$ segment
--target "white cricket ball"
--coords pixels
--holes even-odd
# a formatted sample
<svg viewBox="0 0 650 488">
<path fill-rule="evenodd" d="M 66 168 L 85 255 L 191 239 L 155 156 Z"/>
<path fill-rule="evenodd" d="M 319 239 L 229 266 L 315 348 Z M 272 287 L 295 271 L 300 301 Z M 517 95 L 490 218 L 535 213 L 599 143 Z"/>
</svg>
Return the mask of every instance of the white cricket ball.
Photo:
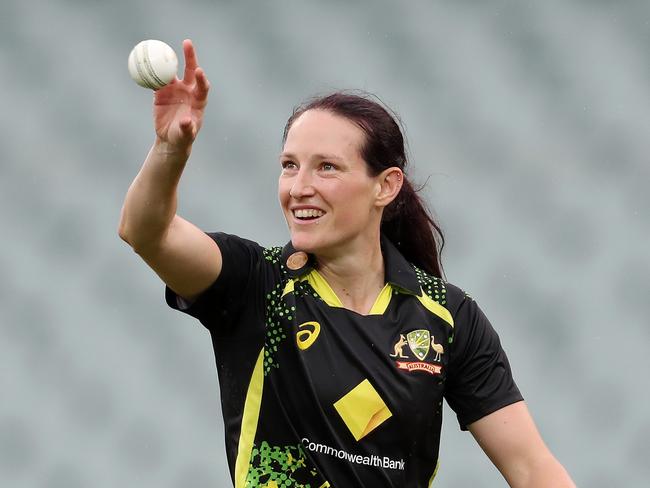
<svg viewBox="0 0 650 488">
<path fill-rule="evenodd" d="M 178 66 L 178 59 L 175 52 L 170 46 L 163 42 L 158 40 L 144 40 L 137 44 L 132 50 L 128 59 L 128 69 L 131 77 L 138 85 L 155 90 L 159 89 L 171 82 L 176 77 Z"/>
</svg>

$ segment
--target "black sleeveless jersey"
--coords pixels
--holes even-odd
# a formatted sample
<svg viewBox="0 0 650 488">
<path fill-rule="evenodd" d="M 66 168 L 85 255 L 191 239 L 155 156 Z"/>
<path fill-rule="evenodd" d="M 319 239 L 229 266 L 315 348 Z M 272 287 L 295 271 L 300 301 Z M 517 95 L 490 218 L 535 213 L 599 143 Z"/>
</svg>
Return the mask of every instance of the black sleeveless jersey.
<svg viewBox="0 0 650 488">
<path fill-rule="evenodd" d="M 474 300 L 458 288 L 411 265 L 387 239 L 382 238 L 386 284 L 367 316 L 346 309 L 315 267 L 312 257 L 288 246 L 266 249 L 253 242 L 229 234 L 209 234 L 217 243 L 224 259 L 220 278 L 189 307 L 169 289 L 165 292 L 168 304 L 199 319 L 211 333 L 219 379 L 229 467 L 235 487 L 374 488 L 429 487 L 437 469 L 443 397 L 457 415 L 461 428 L 500 408 L 521 400 L 498 336 Z"/>
</svg>

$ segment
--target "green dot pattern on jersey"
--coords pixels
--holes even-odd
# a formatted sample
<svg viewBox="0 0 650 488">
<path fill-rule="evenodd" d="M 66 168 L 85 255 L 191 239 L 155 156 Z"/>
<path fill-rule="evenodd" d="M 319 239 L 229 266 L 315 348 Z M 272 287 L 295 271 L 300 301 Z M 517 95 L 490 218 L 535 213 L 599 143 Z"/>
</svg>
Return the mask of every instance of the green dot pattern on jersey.
<svg viewBox="0 0 650 488">
<path fill-rule="evenodd" d="M 263 255 L 265 259 L 273 264 L 277 264 L 279 262 L 282 251 L 282 247 L 274 247 L 268 248 L 263 249 Z"/>
<path fill-rule="evenodd" d="M 423 290 L 429 297 L 440 305 L 445 306 L 447 302 L 446 297 L 447 290 L 444 281 L 440 278 L 429 275 L 423 271 L 416 267 L 414 267 L 418 281 Z"/>
<path fill-rule="evenodd" d="M 295 307 L 289 307 L 282 298 L 282 292 L 284 288 L 284 278 L 266 296 L 265 324 L 266 328 L 266 333 L 264 349 L 264 375 L 267 376 L 274 368 L 278 368 L 277 353 L 280 343 L 287 338 L 286 330 L 282 325 L 283 320 L 291 320 L 295 311 Z M 266 260 L 274 264 L 279 263 L 282 247 L 274 247 L 263 250 L 263 255 Z M 280 264 L 281 275 L 286 275 L 286 269 Z"/>
<path fill-rule="evenodd" d="M 287 338 L 286 331 L 282 324 L 283 320 L 291 320 L 295 311 L 295 307 L 289 306 L 282 298 L 283 284 L 281 281 L 271 292 L 266 295 L 266 310 L 265 314 L 266 320 L 266 336 L 265 340 L 264 373 L 265 376 L 269 374 L 273 368 L 278 368 L 279 366 L 276 356 L 280 343 Z"/>
<path fill-rule="evenodd" d="M 250 464 L 245 486 L 253 488 L 267 487 L 270 482 L 274 482 L 278 488 L 317 488 L 317 474 L 307 463 L 307 458 L 302 444 L 287 446 L 271 446 L 264 440 L 260 445 L 254 445 L 252 450 Z"/>
<path fill-rule="evenodd" d="M 301 297 L 311 295 L 315 299 L 319 301 L 325 303 L 321 296 L 317 293 L 307 281 L 296 281 L 294 285 L 294 292 L 296 297 Z"/>
<path fill-rule="evenodd" d="M 445 283 L 441 278 L 429 275 L 423 271 L 416 267 L 414 267 L 418 281 L 424 292 L 427 295 L 433 300 L 445 308 L 447 303 L 446 298 L 447 289 L 446 288 Z M 454 337 L 453 332 L 448 339 L 449 344 L 453 343 Z"/>
</svg>

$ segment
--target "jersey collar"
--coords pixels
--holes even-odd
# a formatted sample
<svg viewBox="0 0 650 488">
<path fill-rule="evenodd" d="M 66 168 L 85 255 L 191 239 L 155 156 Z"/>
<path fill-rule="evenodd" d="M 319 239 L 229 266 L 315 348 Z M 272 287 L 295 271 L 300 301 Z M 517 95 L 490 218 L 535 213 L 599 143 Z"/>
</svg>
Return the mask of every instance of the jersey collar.
<svg viewBox="0 0 650 488">
<path fill-rule="evenodd" d="M 386 278 L 387 282 L 405 292 L 419 296 L 421 293 L 421 288 L 417 276 L 413 267 L 404 257 L 389 239 L 382 235 L 381 238 L 381 245 L 385 268 Z M 284 246 L 281 256 L 281 262 L 290 277 L 295 278 L 302 276 L 310 272 L 315 266 L 316 262 L 313 255 L 295 249 L 290 241 Z"/>
</svg>

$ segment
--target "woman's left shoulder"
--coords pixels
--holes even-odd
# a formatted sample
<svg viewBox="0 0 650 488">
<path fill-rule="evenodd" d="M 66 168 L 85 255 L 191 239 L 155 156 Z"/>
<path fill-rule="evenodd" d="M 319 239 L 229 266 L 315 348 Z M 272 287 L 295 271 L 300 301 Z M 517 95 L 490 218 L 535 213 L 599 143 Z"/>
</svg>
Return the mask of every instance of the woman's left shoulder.
<svg viewBox="0 0 650 488">
<path fill-rule="evenodd" d="M 447 281 L 443 278 L 429 274 L 413 265 L 419 283 L 424 293 L 432 299 L 453 313 L 465 300 L 474 300 L 463 288 Z"/>
</svg>

